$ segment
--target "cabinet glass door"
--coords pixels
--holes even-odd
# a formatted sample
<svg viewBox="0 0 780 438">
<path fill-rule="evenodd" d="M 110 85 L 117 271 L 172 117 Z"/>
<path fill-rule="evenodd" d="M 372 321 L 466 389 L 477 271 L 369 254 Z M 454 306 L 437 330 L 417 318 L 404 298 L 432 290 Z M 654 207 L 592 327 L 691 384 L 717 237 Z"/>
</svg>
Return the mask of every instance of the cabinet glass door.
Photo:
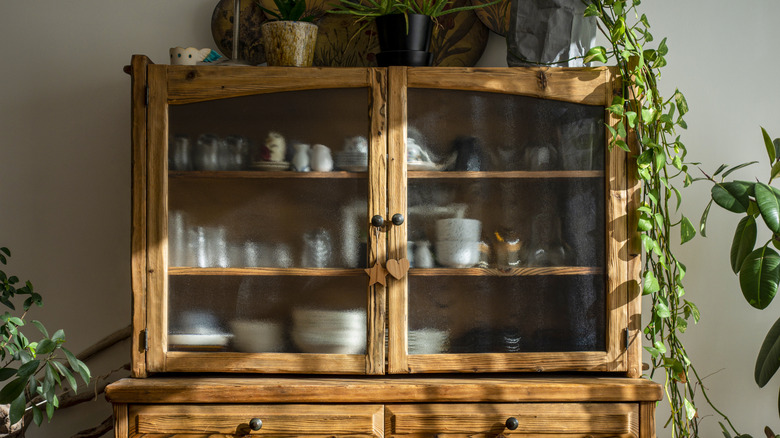
<svg viewBox="0 0 780 438">
<path fill-rule="evenodd" d="M 166 187 L 160 200 L 162 251 L 158 254 L 167 273 L 162 279 L 162 301 L 159 330 L 161 366 L 166 371 L 302 372 L 377 373 L 368 366 L 370 349 L 382 348 L 383 337 L 369 335 L 377 330 L 368 314 L 374 298 L 367 293 L 368 225 L 370 157 L 384 154 L 384 143 L 370 136 L 371 87 L 363 86 L 268 92 L 179 103 L 174 96 L 168 96 L 166 137 L 159 147 L 164 169 L 158 168 Z M 258 73 L 257 82 L 263 85 L 264 77 Z"/>
<path fill-rule="evenodd" d="M 609 331 L 621 323 L 609 311 L 619 293 L 617 282 L 609 282 L 608 210 L 605 205 L 607 181 L 605 102 L 597 104 L 550 99 L 531 95 L 533 90 L 519 91 L 471 89 L 470 84 L 490 84 L 486 75 L 471 74 L 454 90 L 414 83 L 410 72 L 404 118 L 406 123 L 405 148 L 406 166 L 406 239 L 396 238 L 396 251 L 404 247 L 411 266 L 406 282 L 397 282 L 390 296 L 401 296 L 409 318 L 392 328 L 391 342 L 399 340 L 406 344 L 393 349 L 401 364 L 394 372 L 545 370 L 556 369 L 610 369 L 607 364 L 620 348 Z M 604 86 L 604 78 L 590 86 Z"/>
</svg>

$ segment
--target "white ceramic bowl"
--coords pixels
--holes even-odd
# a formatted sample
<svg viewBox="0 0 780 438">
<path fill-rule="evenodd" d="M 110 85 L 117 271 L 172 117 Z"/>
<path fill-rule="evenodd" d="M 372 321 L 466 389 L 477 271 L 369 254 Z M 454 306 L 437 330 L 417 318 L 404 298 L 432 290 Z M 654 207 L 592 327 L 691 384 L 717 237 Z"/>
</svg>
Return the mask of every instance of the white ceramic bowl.
<svg viewBox="0 0 780 438">
<path fill-rule="evenodd" d="M 441 219 L 436 221 L 436 233 L 437 241 L 460 241 L 475 242 L 480 240 L 481 234 L 481 221 L 476 219 L 456 218 L 451 218 L 447 219 Z"/>
<path fill-rule="evenodd" d="M 233 342 L 236 349 L 243 352 L 257 353 L 264 352 L 278 352 L 283 350 L 282 330 L 279 324 L 273 321 L 253 320 L 234 320 L 229 324 L 233 333 Z"/>
<path fill-rule="evenodd" d="M 456 241 L 438 241 L 435 245 L 437 259 L 440 264 L 447 267 L 458 268 L 465 268 L 474 266 L 478 263 L 480 254 L 480 242 Z"/>
</svg>

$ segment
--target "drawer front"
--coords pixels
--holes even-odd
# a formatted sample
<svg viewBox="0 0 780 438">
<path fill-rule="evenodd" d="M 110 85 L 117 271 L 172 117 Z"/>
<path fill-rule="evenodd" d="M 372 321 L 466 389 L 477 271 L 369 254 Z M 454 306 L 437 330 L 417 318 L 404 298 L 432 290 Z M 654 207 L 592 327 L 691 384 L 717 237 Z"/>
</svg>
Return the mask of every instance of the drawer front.
<svg viewBox="0 0 780 438">
<path fill-rule="evenodd" d="M 524 404 L 443 404 L 387 405 L 385 415 L 385 432 L 388 437 L 421 437 L 444 436 L 495 437 L 501 435 L 517 437 L 543 436 L 547 438 L 562 437 L 570 438 L 581 437 L 639 437 L 639 412 L 637 404 L 564 403 L 526 403 Z M 511 431 L 506 425 L 509 418 L 517 419 L 517 427 Z"/>
<path fill-rule="evenodd" d="M 325 435 L 330 436 L 371 437 L 383 437 L 384 410 L 380 405 L 181 405 L 131 405 L 129 409 L 129 437 L 155 436 L 210 437 L 223 436 L 227 437 L 258 436 L 278 437 L 309 436 Z M 254 419 L 260 419 L 263 423 L 258 431 L 251 430 L 250 423 Z"/>
</svg>

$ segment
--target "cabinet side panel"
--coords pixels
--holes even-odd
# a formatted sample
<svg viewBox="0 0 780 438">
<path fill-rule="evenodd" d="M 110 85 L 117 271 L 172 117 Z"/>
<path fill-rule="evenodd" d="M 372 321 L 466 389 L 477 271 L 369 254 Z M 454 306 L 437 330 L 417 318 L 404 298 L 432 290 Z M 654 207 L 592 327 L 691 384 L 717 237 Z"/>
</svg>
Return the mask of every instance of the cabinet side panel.
<svg viewBox="0 0 780 438">
<path fill-rule="evenodd" d="M 131 277 L 132 299 L 132 327 L 131 372 L 133 377 L 146 377 L 145 343 L 144 332 L 146 325 L 146 238 L 146 197 L 147 193 L 146 178 L 146 148 L 147 144 L 146 131 L 147 115 L 146 98 L 148 57 L 136 55 L 132 58 L 131 141 L 132 145 L 131 158 L 131 209 Z"/>
<path fill-rule="evenodd" d="M 389 164 L 388 190 L 389 196 L 388 203 L 390 216 L 399 213 L 407 217 L 407 179 L 406 146 L 407 128 L 406 124 L 407 114 L 407 88 L 406 77 L 407 69 L 402 67 L 389 67 L 388 99 L 389 123 L 390 129 L 388 135 L 388 149 L 390 157 L 401 157 L 402 159 L 393 159 Z M 409 373 L 407 349 L 408 305 L 408 276 L 398 280 L 392 278 L 388 278 L 389 290 L 389 373 Z M 406 222 L 400 227 L 391 227 L 389 239 L 391 257 L 399 259 L 406 257 Z"/>
<path fill-rule="evenodd" d="M 371 84 L 369 106 L 370 118 L 370 144 L 372 153 L 370 157 L 369 198 L 370 211 L 366 218 L 370 218 L 376 215 L 386 216 L 385 209 L 387 202 L 387 128 L 386 75 L 383 69 L 371 69 L 368 73 Z M 368 302 L 369 317 L 366 374 L 385 374 L 385 355 L 386 303 L 387 289 L 379 283 L 369 287 Z M 369 241 L 375 239 L 369 250 L 371 254 L 369 264 L 387 262 L 379 258 L 379 254 L 386 254 L 386 242 L 382 233 L 378 236 L 372 232 Z"/>
<path fill-rule="evenodd" d="M 113 404 L 114 420 L 114 438 L 129 438 L 128 408 L 126 404 Z"/>
<path fill-rule="evenodd" d="M 606 154 L 608 171 L 606 188 L 607 228 L 607 265 L 608 269 L 607 294 L 608 327 L 607 340 L 607 367 L 609 371 L 627 371 L 627 334 L 625 330 L 628 326 L 628 314 L 627 310 L 629 283 L 629 259 L 628 210 L 627 206 L 628 198 L 627 173 L 627 155 L 619 148 L 615 147 Z M 609 74 L 607 82 L 608 86 L 604 97 L 606 106 L 611 103 L 613 77 Z M 605 114 L 608 123 L 614 127 L 621 121 L 610 113 Z M 611 143 L 612 136 L 607 132 L 605 148 Z"/>
<path fill-rule="evenodd" d="M 167 314 L 167 271 L 165 261 L 167 257 L 167 160 L 166 155 L 168 131 L 167 92 L 167 73 L 166 66 L 149 66 L 148 145 L 148 184 L 150 188 L 148 195 L 147 230 L 147 261 L 148 265 L 147 324 L 149 343 L 147 355 L 147 371 L 164 371 L 165 353 L 167 346 L 167 333 L 165 321 Z"/>
<path fill-rule="evenodd" d="M 640 405 L 640 438 L 656 438 L 655 421 L 656 402 L 642 402 Z"/>
</svg>

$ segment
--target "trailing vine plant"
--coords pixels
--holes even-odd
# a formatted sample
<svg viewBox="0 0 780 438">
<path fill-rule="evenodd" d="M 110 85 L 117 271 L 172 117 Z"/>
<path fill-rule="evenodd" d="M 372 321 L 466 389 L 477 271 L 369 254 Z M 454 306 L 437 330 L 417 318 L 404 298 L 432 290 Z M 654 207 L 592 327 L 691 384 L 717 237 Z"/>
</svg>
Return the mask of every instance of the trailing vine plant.
<svg viewBox="0 0 780 438">
<path fill-rule="evenodd" d="M 641 0 L 583 0 L 586 4 L 585 17 L 596 17 L 599 29 L 608 40 L 608 47 L 596 46 L 585 55 L 584 63 L 595 61 L 617 65 L 623 81 L 622 93 L 615 97 L 607 111 L 621 120 L 615 127 L 608 126 L 611 136 L 611 147 L 619 147 L 635 157 L 637 173 L 641 184 L 641 202 L 636 213 L 643 250 L 642 291 L 652 302 L 652 315 L 643 332 L 651 346 L 644 348 L 650 353 L 652 365 L 651 376 L 663 372 L 665 394 L 672 410 L 665 426 L 671 429 L 671 437 L 697 437 L 699 420 L 694 398 L 698 391 L 730 428 L 721 425 L 725 436 L 741 436 L 726 417 L 713 406 L 680 338 L 691 322 L 697 322 L 700 316 L 696 305 L 686 299 L 683 281 L 687 269 L 675 256 L 673 246 L 677 243 L 672 234 L 680 232 L 680 241 L 684 244 L 695 236 L 696 231 L 691 221 L 679 212 L 682 197 L 679 188 L 688 186 L 693 180 L 688 172 L 690 163 L 686 162 L 686 148 L 677 132 L 687 127 L 684 117 L 689 108 L 683 93 L 677 90 L 667 99 L 661 95 L 658 83 L 668 50 L 666 37 L 655 45 L 648 18 L 637 10 Z"/>
</svg>

